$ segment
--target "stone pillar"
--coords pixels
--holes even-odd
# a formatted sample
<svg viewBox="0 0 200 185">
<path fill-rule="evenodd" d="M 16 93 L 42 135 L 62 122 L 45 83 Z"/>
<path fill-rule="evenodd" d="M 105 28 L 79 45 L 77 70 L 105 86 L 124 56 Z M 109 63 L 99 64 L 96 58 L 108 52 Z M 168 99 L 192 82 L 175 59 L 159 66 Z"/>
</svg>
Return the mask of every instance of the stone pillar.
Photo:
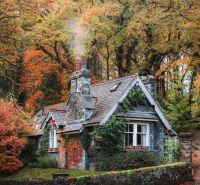
<svg viewBox="0 0 200 185">
<path fill-rule="evenodd" d="M 189 162 L 191 163 L 192 161 L 192 139 L 193 135 L 189 132 L 182 132 L 184 133 L 179 133 L 178 136 L 180 151 L 179 159 L 180 161 Z"/>
</svg>

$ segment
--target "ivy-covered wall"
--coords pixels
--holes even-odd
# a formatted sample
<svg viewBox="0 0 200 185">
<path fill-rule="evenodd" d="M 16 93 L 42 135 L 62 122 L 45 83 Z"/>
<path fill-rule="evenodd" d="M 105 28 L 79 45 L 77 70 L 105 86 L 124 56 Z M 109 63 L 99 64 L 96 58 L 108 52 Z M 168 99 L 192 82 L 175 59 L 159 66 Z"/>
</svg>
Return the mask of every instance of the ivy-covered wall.
<svg viewBox="0 0 200 185">
<path fill-rule="evenodd" d="M 148 122 L 150 125 L 150 150 L 154 152 L 156 156 L 158 163 L 163 156 L 164 148 L 164 128 L 163 124 L 159 121 L 160 122 Z M 122 112 L 125 112 L 131 110 L 135 107 L 139 106 L 143 106 L 143 105 L 151 107 L 151 106 L 147 98 L 143 92 L 140 88 L 141 87 L 133 87 L 135 88 L 131 89 L 124 101 L 120 104 L 115 114 Z"/>
<path fill-rule="evenodd" d="M 80 169 L 84 169 L 85 167 L 85 152 L 81 144 L 80 135 L 76 134 L 77 135 L 67 135 L 63 136 L 63 137 L 65 141 L 66 159 L 66 167 L 70 167 L 68 168 L 75 167 Z"/>
<path fill-rule="evenodd" d="M 148 100 L 144 93 L 143 92 L 140 87 L 136 87 L 136 86 L 132 88 L 129 92 L 127 96 L 119 106 L 115 113 L 116 114 L 121 112 L 125 112 L 132 108 L 137 106 L 140 105 L 150 105 Z"/>
</svg>

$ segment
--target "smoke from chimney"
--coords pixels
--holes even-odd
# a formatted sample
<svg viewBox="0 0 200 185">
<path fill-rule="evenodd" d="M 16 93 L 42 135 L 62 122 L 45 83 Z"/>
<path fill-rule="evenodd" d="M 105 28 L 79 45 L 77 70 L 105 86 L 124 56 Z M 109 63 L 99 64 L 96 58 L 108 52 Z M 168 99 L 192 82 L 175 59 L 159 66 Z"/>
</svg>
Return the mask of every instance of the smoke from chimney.
<svg viewBox="0 0 200 185">
<path fill-rule="evenodd" d="M 73 55 L 74 53 L 75 57 L 80 57 L 85 55 L 86 48 L 85 46 L 85 42 L 88 35 L 88 30 L 84 24 L 83 26 L 83 24 L 79 18 L 72 18 L 70 21 L 69 25 L 72 36 L 71 45 L 72 51 L 73 49 Z"/>
</svg>

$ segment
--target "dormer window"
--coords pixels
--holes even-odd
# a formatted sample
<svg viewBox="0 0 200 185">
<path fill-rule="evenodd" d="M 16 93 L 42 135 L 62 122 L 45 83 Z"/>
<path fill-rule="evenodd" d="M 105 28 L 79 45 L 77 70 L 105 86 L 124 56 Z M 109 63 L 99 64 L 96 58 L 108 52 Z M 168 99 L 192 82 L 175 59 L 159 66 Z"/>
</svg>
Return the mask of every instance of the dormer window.
<svg viewBox="0 0 200 185">
<path fill-rule="evenodd" d="M 56 133 L 56 129 L 53 129 L 49 131 L 49 148 L 57 148 L 57 140 Z"/>
<path fill-rule="evenodd" d="M 128 123 L 127 126 L 125 134 L 125 148 L 127 149 L 144 148 L 149 147 L 149 124 L 141 123 Z"/>
<path fill-rule="evenodd" d="M 110 92 L 112 92 L 116 91 L 119 86 L 120 86 L 121 82 L 118 82 L 114 84 L 114 85 L 110 90 Z"/>
</svg>

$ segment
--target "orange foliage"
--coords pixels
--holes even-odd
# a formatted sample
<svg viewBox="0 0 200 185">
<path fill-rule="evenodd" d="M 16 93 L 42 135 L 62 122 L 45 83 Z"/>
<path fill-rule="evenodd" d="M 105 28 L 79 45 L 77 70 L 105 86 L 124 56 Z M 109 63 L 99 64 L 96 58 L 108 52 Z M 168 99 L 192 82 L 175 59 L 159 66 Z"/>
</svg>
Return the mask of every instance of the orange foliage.
<svg viewBox="0 0 200 185">
<path fill-rule="evenodd" d="M 9 173 L 16 171 L 19 168 L 23 166 L 22 162 L 20 161 L 19 156 L 22 150 L 27 142 L 25 135 L 30 133 L 31 131 L 27 121 L 24 119 L 22 115 L 23 111 L 20 107 L 16 107 L 14 103 L 15 102 L 9 101 L 11 102 L 5 102 L 2 100 L 0 100 L 0 152 L 1 150 L 0 157 L 0 172 Z"/>
<path fill-rule="evenodd" d="M 37 92 L 31 95 L 30 96 L 27 100 L 25 104 L 26 109 L 29 110 L 30 113 L 32 109 L 33 111 L 37 106 L 37 100 L 41 100 L 44 96 L 44 95 L 41 91 L 37 91 Z"/>
<path fill-rule="evenodd" d="M 43 98 L 43 94 L 39 89 L 40 85 L 41 85 L 45 75 L 54 71 L 58 71 L 60 67 L 57 63 L 50 61 L 48 56 L 40 50 L 30 50 L 25 53 L 24 58 L 23 70 L 21 76 L 20 75 L 20 80 L 23 85 L 21 86 L 20 87 L 19 91 L 21 92 L 25 91 L 27 93 L 28 97 L 28 98 L 25 103 L 25 107 L 28 111 L 33 112 L 37 106 L 37 101 Z"/>
<path fill-rule="evenodd" d="M 49 61 L 48 56 L 45 54 L 40 50 L 30 50 L 25 53 L 24 59 L 23 70 L 20 80 L 23 84 L 23 85 L 20 89 L 20 91 L 26 90 L 28 91 L 32 91 L 33 88 L 37 88 L 41 83 L 45 74 L 49 73 L 50 71 L 57 70 L 59 66 L 58 64 L 53 62 Z"/>
</svg>

